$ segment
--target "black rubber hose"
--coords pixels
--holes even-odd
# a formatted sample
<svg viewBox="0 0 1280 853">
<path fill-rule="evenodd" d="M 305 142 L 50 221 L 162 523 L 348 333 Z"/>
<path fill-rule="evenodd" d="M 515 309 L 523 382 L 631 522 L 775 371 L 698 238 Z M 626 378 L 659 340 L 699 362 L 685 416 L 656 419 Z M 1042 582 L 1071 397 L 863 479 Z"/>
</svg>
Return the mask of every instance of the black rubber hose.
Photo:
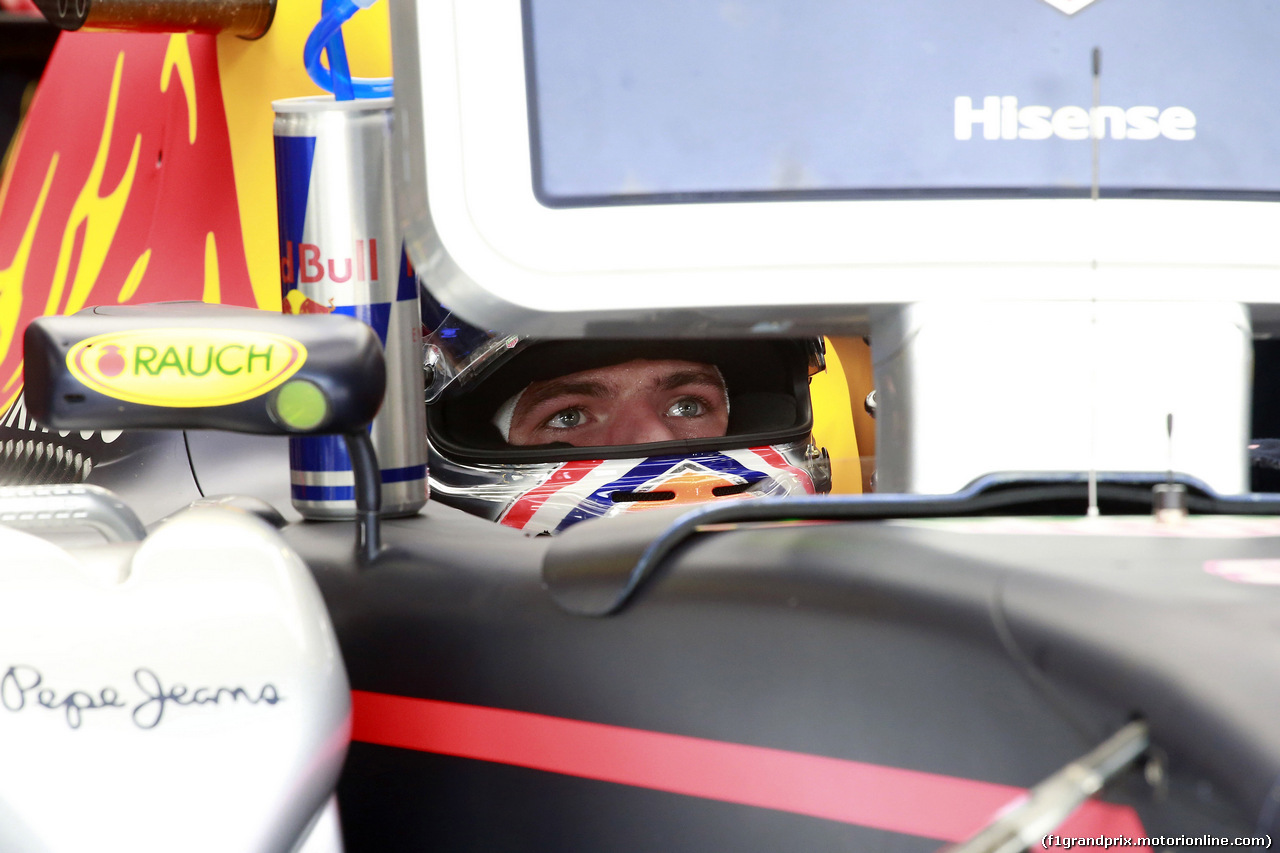
<svg viewBox="0 0 1280 853">
<path fill-rule="evenodd" d="M 362 567 L 371 564 L 381 550 L 379 515 L 381 507 L 381 488 L 380 471 L 371 439 L 365 428 L 343 435 L 352 464 L 356 510 L 357 533 L 356 556 Z"/>
</svg>

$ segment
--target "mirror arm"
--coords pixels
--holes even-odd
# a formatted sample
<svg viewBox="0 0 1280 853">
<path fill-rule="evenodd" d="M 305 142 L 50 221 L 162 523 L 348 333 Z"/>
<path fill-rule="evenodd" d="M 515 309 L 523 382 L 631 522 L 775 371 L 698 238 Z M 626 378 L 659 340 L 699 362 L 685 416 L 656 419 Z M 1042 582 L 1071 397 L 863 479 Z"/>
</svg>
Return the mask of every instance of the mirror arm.
<svg viewBox="0 0 1280 853">
<path fill-rule="evenodd" d="M 361 428 L 343 435 L 352 464 L 357 528 L 356 557 L 362 567 L 370 566 L 381 550 L 379 515 L 381 507 L 381 477 L 375 451 L 367 428 Z"/>
</svg>

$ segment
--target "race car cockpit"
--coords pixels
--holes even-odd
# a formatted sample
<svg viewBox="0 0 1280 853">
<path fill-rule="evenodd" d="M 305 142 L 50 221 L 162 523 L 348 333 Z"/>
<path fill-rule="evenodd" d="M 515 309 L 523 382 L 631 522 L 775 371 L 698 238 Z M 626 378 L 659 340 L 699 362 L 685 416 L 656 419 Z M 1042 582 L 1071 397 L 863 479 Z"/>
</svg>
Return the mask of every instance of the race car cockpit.
<svg viewBox="0 0 1280 853">
<path fill-rule="evenodd" d="M 604 7 L 580 0 L 394 0 L 365 12 L 345 0 L 303 12 L 283 4 L 260 43 L 176 33 L 156 52 L 166 142 L 132 135 L 84 173 L 160 173 L 219 129 L 274 100 L 279 252 L 268 250 L 265 312 L 188 304 L 119 307 L 155 281 L 161 251 L 108 257 L 99 307 L 49 294 L 50 314 L 27 327 L 25 401 L 0 424 L 38 435 L 16 456 L 24 493 L 0 492 L 0 848 L 171 850 L 176 831 L 207 814 L 227 825 L 214 843 L 282 853 L 338 850 L 1012 850 L 1080 846 L 1267 846 L 1280 827 L 1280 498 L 1248 491 L 1253 339 L 1280 329 L 1280 161 L 1273 157 L 1277 8 L 1264 0 L 1182 6 L 1154 0 L 690 0 Z M 850 351 L 821 341 L 868 340 L 874 377 L 875 491 L 835 488 L 816 388 Z M 9 230 L 38 256 L 44 231 L 3 216 L 14 198 L 60 210 L 77 247 L 83 204 L 25 147 L 0 198 L 0 246 Z M 82 790 L 134 760 L 130 777 L 172 806 L 157 840 L 138 840 L 125 790 L 97 791 L 91 832 L 61 820 L 63 779 Z M 206 273 L 194 296 L 250 293 L 207 206 L 147 199 L 148 224 L 198 223 Z M 351 20 L 387 14 L 394 81 L 351 78 L 340 31 Z M 307 56 L 308 73 L 335 96 L 274 85 L 269 56 Z M 271 204 L 243 152 L 228 166 L 244 194 L 239 223 Z M 186 66 L 252 78 L 180 100 Z M 96 257 L 99 230 L 85 226 L 82 251 L 54 241 L 48 267 Z M 86 547 L 66 535 L 85 519 L 125 541 Z M 93 42 L 97 65 L 119 89 L 125 55 Z M 211 92 L 227 94 L 224 124 L 207 120 Z M 170 779 L 201 777 L 199 800 Z"/>
</svg>

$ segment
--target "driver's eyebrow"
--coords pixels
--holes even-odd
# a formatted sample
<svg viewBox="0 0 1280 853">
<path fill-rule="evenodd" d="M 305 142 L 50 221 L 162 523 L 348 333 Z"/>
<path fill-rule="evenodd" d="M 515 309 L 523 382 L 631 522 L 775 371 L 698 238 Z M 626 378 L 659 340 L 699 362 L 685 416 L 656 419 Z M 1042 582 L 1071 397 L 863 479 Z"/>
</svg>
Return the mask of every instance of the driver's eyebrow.
<svg viewBox="0 0 1280 853">
<path fill-rule="evenodd" d="M 553 380 L 546 385 L 530 392 L 527 407 L 532 408 L 552 399 L 562 396 L 582 396 L 592 398 L 604 398 L 610 395 L 608 388 L 601 382 L 593 381 L 565 381 Z"/>
<path fill-rule="evenodd" d="M 717 370 L 713 368 L 682 370 L 671 373 L 661 379 L 657 384 L 658 389 L 664 391 L 674 390 L 680 387 L 693 384 L 708 385 L 722 390 L 726 387 Z"/>
</svg>

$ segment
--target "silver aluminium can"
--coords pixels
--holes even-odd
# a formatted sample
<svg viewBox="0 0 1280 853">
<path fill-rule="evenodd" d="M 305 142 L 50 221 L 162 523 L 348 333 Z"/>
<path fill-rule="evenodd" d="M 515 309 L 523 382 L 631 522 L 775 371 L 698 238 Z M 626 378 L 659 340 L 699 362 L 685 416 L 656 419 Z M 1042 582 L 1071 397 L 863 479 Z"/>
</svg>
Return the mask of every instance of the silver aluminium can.
<svg viewBox="0 0 1280 853">
<path fill-rule="evenodd" d="M 427 498 L 427 450 L 421 362 L 422 332 L 416 278 L 406 259 L 394 209 L 391 142 L 391 98 L 340 101 L 323 96 L 281 100 L 273 103 L 283 311 L 287 313 L 343 313 L 359 318 L 375 329 L 383 343 L 387 368 L 386 397 L 371 430 L 382 476 L 382 515 L 415 514 Z M 294 507 L 307 519 L 353 518 L 355 514 L 353 475 L 343 439 L 337 436 L 290 438 L 291 490 Z"/>
</svg>

